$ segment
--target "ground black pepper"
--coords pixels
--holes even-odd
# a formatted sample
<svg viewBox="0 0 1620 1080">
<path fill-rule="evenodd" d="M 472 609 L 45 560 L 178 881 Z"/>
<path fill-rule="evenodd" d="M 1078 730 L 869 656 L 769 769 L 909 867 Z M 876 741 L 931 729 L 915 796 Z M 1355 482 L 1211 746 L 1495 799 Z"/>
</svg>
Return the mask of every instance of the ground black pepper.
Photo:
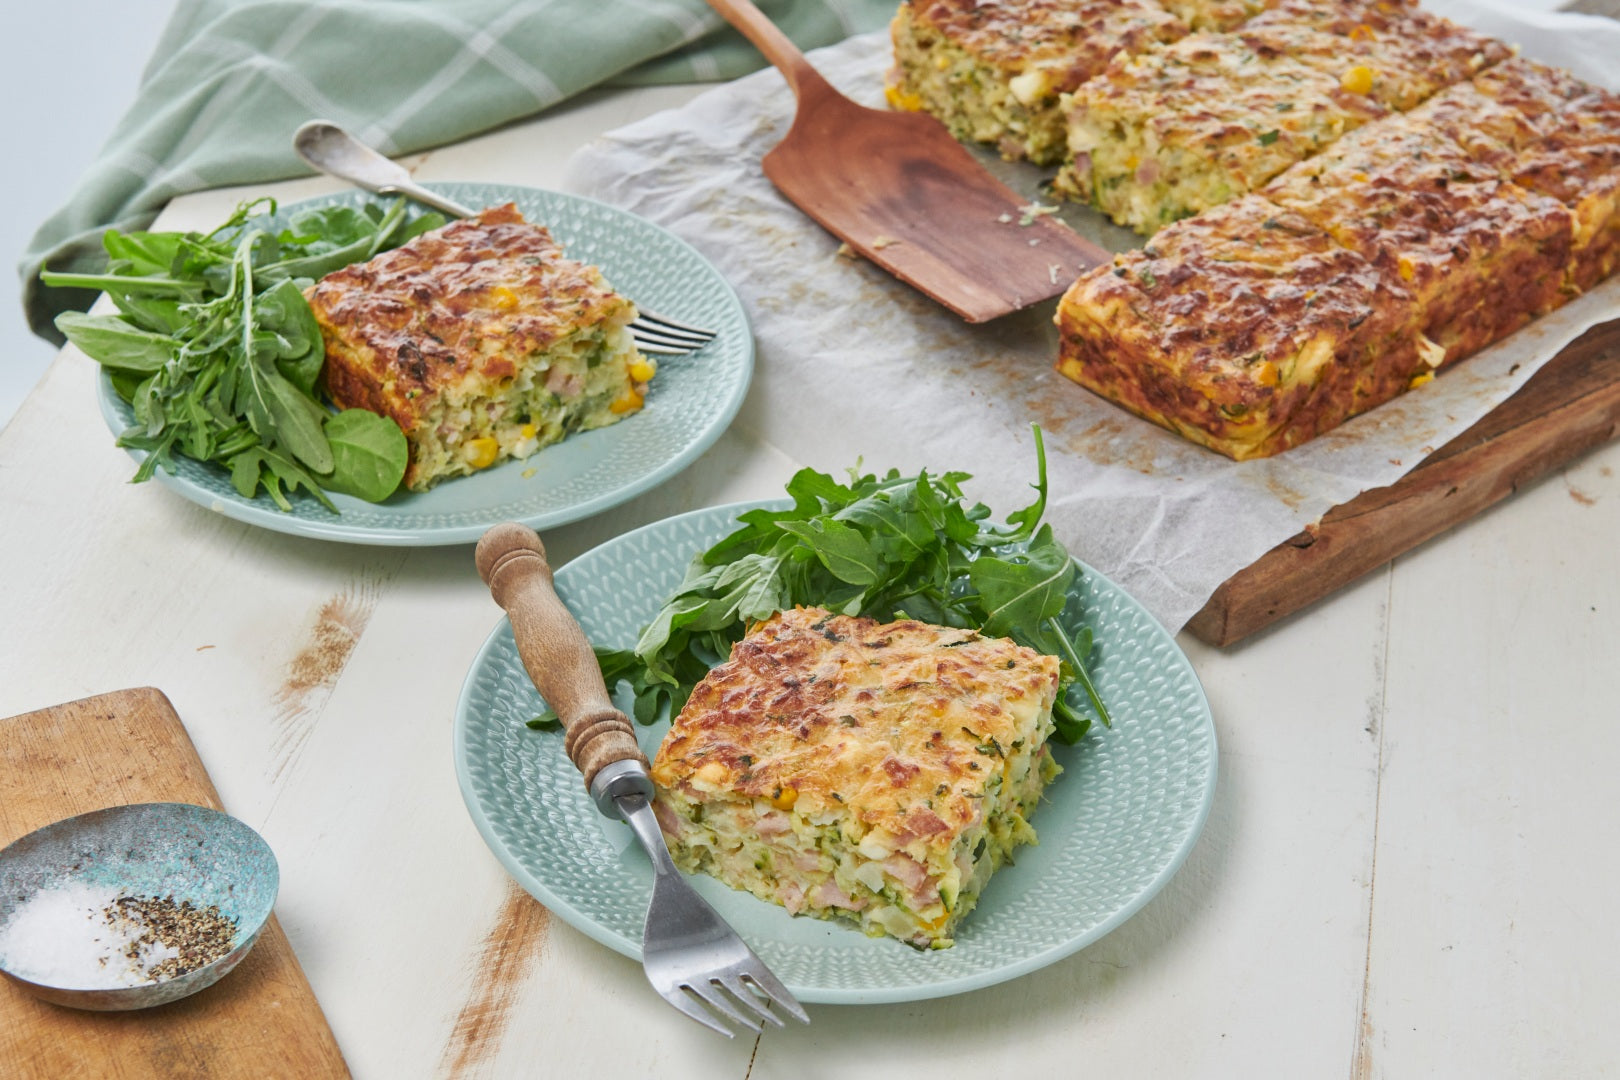
<svg viewBox="0 0 1620 1080">
<path fill-rule="evenodd" d="M 150 965 L 143 971 L 146 978 L 157 981 L 173 978 L 205 966 L 229 953 L 233 946 L 239 920 L 223 916 L 217 904 L 201 909 L 188 900 L 178 902 L 171 895 L 164 897 L 121 897 L 103 911 L 110 924 L 123 921 L 140 926 L 142 932 L 131 940 L 124 953 L 130 960 L 141 960 L 143 950 L 162 946 L 177 953 Z"/>
</svg>

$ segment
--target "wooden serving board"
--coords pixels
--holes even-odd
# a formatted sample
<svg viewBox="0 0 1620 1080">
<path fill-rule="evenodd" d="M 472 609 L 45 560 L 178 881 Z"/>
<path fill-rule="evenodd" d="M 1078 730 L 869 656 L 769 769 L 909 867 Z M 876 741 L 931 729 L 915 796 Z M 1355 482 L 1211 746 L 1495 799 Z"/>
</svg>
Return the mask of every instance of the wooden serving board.
<svg viewBox="0 0 1620 1080">
<path fill-rule="evenodd" d="M 162 1078 L 166 1080 L 284 1076 L 311 1080 L 349 1076 L 343 1057 L 284 933 L 273 915 L 247 958 L 219 983 L 181 1001 L 144 1010 L 104 1013 L 76 1010 L 40 1002 L 7 980 L 0 979 L 0 1072 L 9 1078 Z M 184 802 L 224 809 L 184 727 L 166 697 L 154 688 L 118 691 L 0 721 L 0 847 L 58 819 L 114 805 L 160 801 Z"/>
<path fill-rule="evenodd" d="M 1594 327 L 1536 373 L 1514 396 L 1424 461 L 1394 485 L 1369 491 L 1327 513 L 1317 527 L 1296 535 L 1226 581 L 1186 627 L 1196 638 L 1219 647 L 1232 644 L 1340 589 L 1406 551 L 1473 516 L 1527 484 L 1614 437 L 1620 429 L 1620 320 Z"/>
</svg>

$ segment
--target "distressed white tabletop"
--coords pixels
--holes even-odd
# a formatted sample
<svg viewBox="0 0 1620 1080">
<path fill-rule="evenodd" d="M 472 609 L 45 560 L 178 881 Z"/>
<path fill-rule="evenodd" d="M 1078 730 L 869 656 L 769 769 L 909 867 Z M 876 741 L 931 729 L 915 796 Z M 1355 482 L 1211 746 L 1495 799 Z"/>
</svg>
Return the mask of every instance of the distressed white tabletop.
<svg viewBox="0 0 1620 1080">
<path fill-rule="evenodd" d="M 811 1006 L 812 1026 L 726 1044 L 678 1015 L 649 991 L 637 966 L 562 924 L 513 885 L 475 832 L 457 789 L 451 758 L 452 707 L 478 646 L 499 618 L 465 547 L 413 550 L 356 547 L 281 536 L 224 519 L 154 485 L 135 486 L 94 405 L 94 364 L 66 349 L 0 439 L 0 716 L 123 687 L 155 684 L 172 698 L 228 808 L 265 834 L 283 866 L 279 916 L 358 1077 L 916 1078 L 979 1075 L 1158 1077 L 1591 1076 L 1620 1074 L 1619 870 L 1620 572 L 1620 445 L 1605 448 L 1264 635 L 1223 653 L 1182 638 L 1209 695 L 1222 747 L 1219 784 L 1208 826 L 1185 868 L 1141 913 L 1090 949 L 1017 981 L 951 999 L 878 1007 Z M 420 179 L 555 184 L 567 153 L 595 133 L 689 98 L 696 87 L 598 94 L 537 120 L 436 152 L 416 163 Z M 735 427 L 695 465 L 636 503 L 546 535 L 561 562 L 622 531 L 689 508 L 776 493 L 795 466 L 756 432 Z M 178 200 L 158 227 L 212 227 L 245 192 L 228 190 Z M 313 179 L 252 189 L 289 199 L 335 188 Z"/>
</svg>

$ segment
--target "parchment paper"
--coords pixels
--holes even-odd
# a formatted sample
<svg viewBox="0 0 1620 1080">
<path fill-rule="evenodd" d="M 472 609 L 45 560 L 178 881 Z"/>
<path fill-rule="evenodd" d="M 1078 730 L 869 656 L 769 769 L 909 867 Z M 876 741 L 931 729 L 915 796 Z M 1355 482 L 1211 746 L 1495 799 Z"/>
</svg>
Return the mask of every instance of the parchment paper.
<svg viewBox="0 0 1620 1080">
<path fill-rule="evenodd" d="M 778 73 L 766 71 L 715 89 L 684 106 L 612 132 L 582 149 L 570 163 L 568 186 L 661 223 L 701 249 L 737 288 L 751 317 L 759 348 L 756 382 L 741 421 L 798 460 L 838 475 L 860 456 L 869 469 L 965 469 L 978 478 L 971 492 L 1001 514 L 1025 503 L 1036 470 L 1030 421 L 1038 421 L 1046 435 L 1052 495 L 1047 518 L 1071 552 L 1120 583 L 1172 630 L 1180 629 L 1222 582 L 1278 544 L 1364 490 L 1388 486 L 1507 398 L 1561 348 L 1591 326 L 1620 316 L 1620 276 L 1404 396 L 1300 447 L 1265 461 L 1233 463 L 1108 404 L 1056 373 L 1055 301 L 974 328 L 867 262 L 838 255 L 839 243 L 779 195 L 761 173 L 760 158 L 788 131 L 794 100 Z M 1616 88 L 1620 25 L 1604 19 L 1449 0 L 1431 7 L 1523 47 L 1525 53 Z M 837 86 L 864 104 L 879 106 L 890 49 L 886 34 L 858 37 L 811 55 L 812 63 Z M 1141 242 L 1084 208 L 1067 208 L 1064 217 L 1112 248 Z M 1044 172 L 1020 165 L 1001 174 L 1031 196 Z"/>
</svg>

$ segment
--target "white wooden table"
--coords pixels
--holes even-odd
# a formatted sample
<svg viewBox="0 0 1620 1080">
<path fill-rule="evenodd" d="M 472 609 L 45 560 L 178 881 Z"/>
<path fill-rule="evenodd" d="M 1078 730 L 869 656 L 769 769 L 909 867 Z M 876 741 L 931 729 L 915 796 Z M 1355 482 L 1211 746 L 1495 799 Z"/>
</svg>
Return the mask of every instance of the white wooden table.
<svg viewBox="0 0 1620 1080">
<path fill-rule="evenodd" d="M 1620 561 L 1620 446 L 1611 445 L 1261 637 L 1222 653 L 1182 636 L 1214 708 L 1222 761 L 1213 814 L 1186 867 L 1142 912 L 1101 942 L 1036 974 L 957 998 L 881 1007 L 811 1006 L 812 1026 L 728 1044 L 681 1017 L 648 991 L 639 967 L 554 919 L 513 885 L 473 829 L 451 763 L 451 711 L 475 652 L 499 617 L 465 547 L 408 550 L 358 547 L 292 538 L 237 524 L 153 485 L 130 486 L 131 460 L 115 447 L 94 406 L 94 364 L 67 349 L 0 440 L 0 716 L 127 686 L 157 685 L 175 702 L 228 808 L 264 833 L 283 865 L 279 915 L 353 1070 L 360 1077 L 917 1078 L 983 1075 L 1158 1077 L 1515 1077 L 1620 1075 L 1620 869 Z M 420 158 L 418 178 L 555 185 L 567 153 L 591 135 L 694 95 L 692 87 L 593 95 L 552 115 Z M 735 427 L 692 468 L 633 504 L 546 535 L 558 562 L 634 526 L 702 505 L 774 494 L 796 466 L 753 432 Z M 244 192 L 228 190 L 178 200 L 158 227 L 212 227 Z M 291 199 L 334 188 L 313 179 L 253 189 Z"/>
</svg>

